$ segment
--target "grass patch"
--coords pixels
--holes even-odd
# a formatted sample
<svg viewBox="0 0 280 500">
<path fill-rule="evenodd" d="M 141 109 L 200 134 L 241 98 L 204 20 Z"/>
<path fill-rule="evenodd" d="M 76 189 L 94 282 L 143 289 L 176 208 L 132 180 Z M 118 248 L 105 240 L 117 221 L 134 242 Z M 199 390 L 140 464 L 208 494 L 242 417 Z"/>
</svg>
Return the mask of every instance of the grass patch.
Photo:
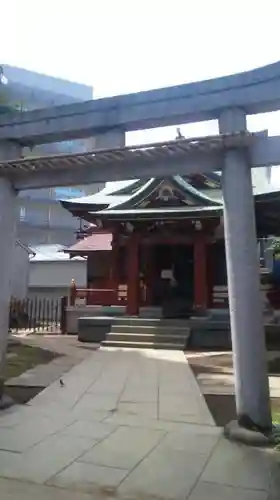
<svg viewBox="0 0 280 500">
<path fill-rule="evenodd" d="M 272 410 L 272 420 L 275 425 L 280 425 L 280 412 L 273 412 Z"/>
<path fill-rule="evenodd" d="M 12 342 L 8 347 L 7 354 L 7 360 L 4 375 L 5 380 L 15 377 L 19 376 L 26 371 L 40 364 L 46 364 L 48 363 L 58 356 L 57 354 L 40 348 L 21 344 L 16 342 L 17 343 Z"/>
<path fill-rule="evenodd" d="M 272 398 L 271 400 L 271 404 L 272 420 L 275 425 L 280 425 L 280 398 Z"/>
<path fill-rule="evenodd" d="M 277 414 L 272 414 L 272 419 L 274 424 L 276 425 L 280 425 L 280 413 L 275 413 Z"/>
</svg>

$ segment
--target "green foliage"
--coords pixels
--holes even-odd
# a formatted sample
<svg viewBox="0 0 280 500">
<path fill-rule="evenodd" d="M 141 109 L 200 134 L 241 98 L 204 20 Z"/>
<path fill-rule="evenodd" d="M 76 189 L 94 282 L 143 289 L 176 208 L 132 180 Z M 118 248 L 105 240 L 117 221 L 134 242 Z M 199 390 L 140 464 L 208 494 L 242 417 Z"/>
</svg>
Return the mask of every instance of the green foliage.
<svg viewBox="0 0 280 500">
<path fill-rule="evenodd" d="M 273 412 L 272 415 L 273 424 L 276 426 L 278 426 L 280 425 L 280 412 Z M 280 431 L 279 426 L 278 429 L 278 434 L 280 434 Z"/>
<path fill-rule="evenodd" d="M 280 238 L 275 238 L 272 243 L 272 248 L 274 256 L 275 257 L 279 258 L 280 256 Z"/>
</svg>

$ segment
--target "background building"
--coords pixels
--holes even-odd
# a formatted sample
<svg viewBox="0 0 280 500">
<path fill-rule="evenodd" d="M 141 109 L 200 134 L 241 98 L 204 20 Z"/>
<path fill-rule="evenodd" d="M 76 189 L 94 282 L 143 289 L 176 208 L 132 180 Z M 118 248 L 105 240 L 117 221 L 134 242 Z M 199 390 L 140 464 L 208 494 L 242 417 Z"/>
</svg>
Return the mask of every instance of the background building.
<svg viewBox="0 0 280 500">
<path fill-rule="evenodd" d="M 75 240 L 75 231 L 80 228 L 80 222 L 69 215 L 61 206 L 58 200 L 82 196 L 99 191 L 104 184 L 87 185 L 73 188 L 60 188 L 33 190 L 20 193 L 18 199 L 18 210 L 19 216 L 17 237 L 26 245 L 51 244 L 69 245 Z M 60 105 L 89 100 L 93 98 L 93 87 L 40 74 L 24 69 L 2 64 L 3 72 L 8 84 L 1 86 L 1 104 L 9 104 L 22 111 L 49 107 L 55 105 Z M 34 148 L 31 152 L 30 148 L 24 148 L 23 154 L 26 156 L 31 155 L 83 152 L 88 151 L 94 148 L 93 138 L 44 145 Z"/>
</svg>

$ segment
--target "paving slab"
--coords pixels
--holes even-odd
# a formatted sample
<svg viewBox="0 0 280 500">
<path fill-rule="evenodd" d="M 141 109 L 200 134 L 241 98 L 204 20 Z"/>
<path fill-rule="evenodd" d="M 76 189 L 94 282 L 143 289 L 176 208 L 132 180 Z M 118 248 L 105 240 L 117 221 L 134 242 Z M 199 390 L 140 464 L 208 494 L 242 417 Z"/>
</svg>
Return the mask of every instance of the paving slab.
<svg viewBox="0 0 280 500">
<path fill-rule="evenodd" d="M 220 485 L 205 482 L 200 482 L 198 483 L 189 497 L 189 500 L 267 500 L 267 492 L 263 491 L 259 491 L 240 488 L 235 488 L 230 486 Z"/>
<path fill-rule="evenodd" d="M 129 470 L 114 468 L 116 467 L 109 467 L 97 465 L 91 463 L 79 462 L 74 462 L 74 463 L 55 476 L 55 477 L 48 481 L 50 485 L 69 488 L 69 489 L 94 493 L 102 492 L 104 496 L 109 495 L 114 493 L 119 485 L 129 473 Z"/>
<path fill-rule="evenodd" d="M 53 351 L 57 353 L 68 357 L 68 356 L 80 361 L 86 358 L 92 354 L 99 346 L 98 344 L 90 343 L 80 343 L 76 336 L 70 335 L 64 335 L 50 334 L 40 335 L 30 334 L 24 337 L 16 335 L 11 335 L 17 340 L 24 344 L 30 345 Z"/>
<path fill-rule="evenodd" d="M 95 345 L 81 345 L 75 337 L 56 335 L 30 335 L 23 337 L 19 335 L 12 335 L 12 337 L 23 344 L 36 347 L 54 352 L 60 356 L 54 359 L 47 364 L 42 364 L 28 370 L 19 376 L 9 379 L 6 383 L 7 386 L 39 387 L 44 388 L 48 386 L 60 378 L 78 363 L 82 360 L 87 358 L 99 346 Z"/>
<path fill-rule="evenodd" d="M 132 402 L 126 402 L 120 401 L 118 404 L 118 413 L 121 414 L 136 415 L 153 418 L 153 419 L 157 419 L 158 415 L 158 406 L 156 401 L 150 402 L 141 402 L 135 401 L 137 402 L 130 401 Z"/>
<path fill-rule="evenodd" d="M 159 449 L 165 452 L 169 450 L 188 451 L 188 453 L 202 454 L 209 456 L 212 452 L 220 437 L 221 433 L 220 429 L 214 428 L 218 432 L 214 432 L 212 427 L 189 425 L 184 427 L 180 430 L 169 431 L 160 443 Z"/>
<path fill-rule="evenodd" d="M 142 498 L 146 495 L 156 497 L 178 500 L 186 499 L 199 477 L 206 463 L 208 456 L 203 454 L 195 454 L 180 450 L 168 449 L 164 450 L 161 446 L 159 449 L 155 449 L 135 470 L 130 473 L 118 489 L 119 495 L 128 496 L 134 498 Z"/>
<path fill-rule="evenodd" d="M 268 499 L 266 500 L 279 500 L 280 496 L 280 455 L 279 453 L 276 462 L 275 460 L 274 466 L 272 471 L 270 488 L 269 493 Z"/>
<path fill-rule="evenodd" d="M 72 436 L 86 437 L 95 439 L 99 440 L 103 439 L 116 430 L 118 426 L 107 423 L 103 423 L 96 421 L 91 421 L 79 420 L 63 429 L 63 434 L 66 434 Z"/>
<path fill-rule="evenodd" d="M 57 500 L 68 500 L 111 497 L 137 498 L 186 499 L 190 496 L 191 500 L 211 498 L 230 500 L 237 498 L 252 500 L 276 500 L 279 489 L 276 479 L 271 483 L 271 478 L 278 468 L 274 453 L 236 446 L 224 440 L 221 429 L 216 427 L 214 422 L 183 352 L 177 351 L 139 350 L 104 348 L 90 353 L 63 376 L 64 386 L 55 381 L 25 406 L 16 406 L 0 414 L 0 499 L 10 500 L 39 498 Z"/>
<path fill-rule="evenodd" d="M 68 422 L 72 420 L 70 414 L 67 419 L 58 415 L 54 415 L 53 417 L 35 416 L 34 414 L 30 414 L 30 420 L 25 420 L 10 428 L 7 428 L 0 430 L 0 449 L 13 452 L 23 452 L 27 450 L 48 437 L 56 433 L 60 430 L 66 428 Z"/>
<path fill-rule="evenodd" d="M 221 484 L 234 487 L 268 491 L 270 486 L 274 457 L 270 450 L 252 448 L 230 442 L 222 438 L 216 447 L 201 477 L 202 481 Z"/>
<path fill-rule="evenodd" d="M 93 463 L 93 464 L 122 469 L 131 470 L 146 456 L 152 451 L 164 436 L 166 432 L 155 429 L 149 429 L 125 427 L 119 427 L 118 429 L 102 442 L 97 445 L 91 450 L 80 457 L 80 461 Z"/>
<path fill-rule="evenodd" d="M 26 480 L 41 484 L 45 483 L 50 478 L 69 465 L 76 459 L 81 456 L 84 452 L 92 447 L 97 441 L 90 438 L 84 438 L 75 436 L 61 435 L 54 435 L 39 443 L 24 453 L 18 454 L 10 454 L 10 458 L 4 455 L 0 455 L 1 465 L 1 476 L 8 478 Z"/>
<path fill-rule="evenodd" d="M 44 388 L 51 384 L 58 379 L 68 371 L 74 364 L 69 365 L 61 360 L 61 363 L 53 363 L 53 361 L 47 364 L 43 365 L 39 365 L 25 372 L 18 377 L 14 377 L 8 380 L 6 384 L 8 386 L 40 387 Z"/>
<path fill-rule="evenodd" d="M 72 500 L 93 500 L 91 494 L 63 489 L 53 487 L 46 485 L 41 485 L 33 484 L 28 482 L 16 481 L 0 478 L 0 496 L 1 500 Z M 103 495 L 98 496 L 95 493 L 94 500 L 105 500 Z"/>
<path fill-rule="evenodd" d="M 196 425 L 196 423 L 189 423 L 172 421 L 168 420 L 154 419 L 140 415 L 136 415 L 124 413 L 114 412 L 116 413 L 111 413 L 106 417 L 104 421 L 108 423 L 119 425 L 123 425 L 131 427 L 142 427 L 146 428 L 159 429 L 169 431 L 177 431 L 186 429 L 190 427 L 192 433 L 196 428 L 201 429 L 205 427 L 210 431 L 218 434 L 222 434 L 222 429 L 214 426 L 202 425 Z"/>
</svg>

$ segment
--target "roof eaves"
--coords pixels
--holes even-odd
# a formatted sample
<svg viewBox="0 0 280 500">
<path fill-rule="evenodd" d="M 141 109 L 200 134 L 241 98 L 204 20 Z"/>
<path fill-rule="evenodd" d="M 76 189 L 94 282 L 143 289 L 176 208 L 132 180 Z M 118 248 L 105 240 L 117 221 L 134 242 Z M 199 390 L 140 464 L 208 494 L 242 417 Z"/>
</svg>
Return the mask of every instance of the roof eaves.
<svg viewBox="0 0 280 500">
<path fill-rule="evenodd" d="M 20 240 L 16 240 L 16 245 L 21 247 L 24 250 L 30 255 L 34 257 L 37 254 L 27 245 L 23 244 Z"/>
<path fill-rule="evenodd" d="M 202 193 L 191 185 L 191 184 L 181 177 L 182 176 L 176 175 L 178 176 L 174 176 L 174 179 L 177 184 L 192 196 L 196 199 L 196 201 L 204 202 L 204 204 L 209 205 L 220 205 L 219 201 L 208 196 L 203 193 Z"/>
<path fill-rule="evenodd" d="M 118 203 L 113 205 L 108 208 L 108 212 L 112 208 L 124 209 L 129 208 L 133 208 L 140 203 L 155 190 L 162 180 L 161 178 L 151 178 L 126 200 L 124 202 Z"/>
</svg>

